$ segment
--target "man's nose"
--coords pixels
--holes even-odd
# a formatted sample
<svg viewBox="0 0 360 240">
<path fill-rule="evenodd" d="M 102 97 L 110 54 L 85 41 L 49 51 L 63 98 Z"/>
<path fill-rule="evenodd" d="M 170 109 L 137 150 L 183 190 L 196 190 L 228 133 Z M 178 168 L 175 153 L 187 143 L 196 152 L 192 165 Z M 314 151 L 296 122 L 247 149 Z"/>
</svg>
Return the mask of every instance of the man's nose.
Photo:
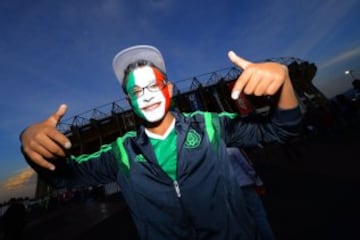
<svg viewBox="0 0 360 240">
<path fill-rule="evenodd" d="M 144 93 L 143 98 L 145 102 L 149 102 L 155 97 L 151 94 L 153 93 L 151 92 L 146 88 L 144 88 Z"/>
</svg>

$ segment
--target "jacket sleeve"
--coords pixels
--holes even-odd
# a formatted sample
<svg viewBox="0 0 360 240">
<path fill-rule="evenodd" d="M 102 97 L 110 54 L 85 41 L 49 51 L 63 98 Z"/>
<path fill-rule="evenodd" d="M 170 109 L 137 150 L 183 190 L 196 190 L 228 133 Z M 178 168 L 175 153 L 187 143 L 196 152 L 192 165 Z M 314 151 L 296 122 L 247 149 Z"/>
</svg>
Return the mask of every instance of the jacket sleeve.
<svg viewBox="0 0 360 240">
<path fill-rule="evenodd" d="M 89 186 L 94 186 L 100 184 L 104 184 L 116 181 L 118 165 L 112 152 L 112 145 L 105 145 L 100 148 L 100 150 L 91 154 L 86 154 L 77 156 L 71 155 L 68 158 L 58 159 L 52 161 L 56 167 L 56 171 L 51 171 L 37 165 L 33 162 L 23 153 L 24 156 L 27 162 L 37 173 L 39 177 L 53 187 L 58 188 L 66 188 Z"/>
<path fill-rule="evenodd" d="M 291 139 L 299 136 L 302 128 L 302 114 L 299 106 L 288 110 L 276 109 L 266 118 L 254 116 L 243 118 L 237 114 L 231 114 L 221 113 L 220 116 L 221 128 L 222 136 L 225 141 L 227 146 L 248 147 L 252 147 L 257 145 L 277 142 L 278 143 L 285 143 Z"/>
</svg>

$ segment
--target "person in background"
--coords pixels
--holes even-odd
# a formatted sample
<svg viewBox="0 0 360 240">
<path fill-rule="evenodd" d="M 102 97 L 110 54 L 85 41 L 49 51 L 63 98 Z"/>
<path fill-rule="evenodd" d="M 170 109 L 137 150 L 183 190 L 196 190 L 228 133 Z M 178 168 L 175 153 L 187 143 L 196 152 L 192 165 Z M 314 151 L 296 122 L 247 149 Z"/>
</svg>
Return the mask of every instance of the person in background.
<svg viewBox="0 0 360 240">
<path fill-rule="evenodd" d="M 239 185 L 242 189 L 247 208 L 251 217 L 253 217 L 258 235 L 260 240 L 274 240 L 275 236 L 273 232 L 270 224 L 267 217 L 266 211 L 263 204 L 262 200 L 257 189 L 263 189 L 264 185 L 260 177 L 256 172 L 251 163 L 251 161 L 244 150 L 236 147 L 230 147 L 227 149 L 230 157 L 230 161 L 232 162 L 233 166 L 234 175 L 237 180 Z"/>
<path fill-rule="evenodd" d="M 71 144 L 68 138 L 55 128 L 67 111 L 67 105 L 63 104 L 45 120 L 25 128 L 20 135 L 22 153 L 29 164 L 38 172 L 39 176 L 53 186 L 74 188 L 84 186 L 110 183 L 116 181 L 119 185 L 141 239 L 169 240 L 174 239 L 238 240 L 257 239 L 255 226 L 248 212 L 243 192 L 232 172 L 232 165 L 227 152 L 227 146 L 245 147 L 270 142 L 278 142 L 282 143 L 299 134 L 302 117 L 286 65 L 273 62 L 253 63 L 242 58 L 231 51 L 227 52 L 230 61 L 243 70 L 232 90 L 232 98 L 237 99 L 242 91 L 256 96 L 273 95 L 277 101 L 272 107 L 271 116 L 267 122 L 245 122 L 238 114 L 203 112 L 182 113 L 170 110 L 171 101 L 173 94 L 173 86 L 166 73 L 165 62 L 160 51 L 152 45 L 135 45 L 121 51 L 113 58 L 113 68 L 135 114 L 142 121 L 135 131 L 130 131 L 119 137 L 113 142 L 102 146 L 94 153 L 76 156 L 68 154 Z"/>
</svg>

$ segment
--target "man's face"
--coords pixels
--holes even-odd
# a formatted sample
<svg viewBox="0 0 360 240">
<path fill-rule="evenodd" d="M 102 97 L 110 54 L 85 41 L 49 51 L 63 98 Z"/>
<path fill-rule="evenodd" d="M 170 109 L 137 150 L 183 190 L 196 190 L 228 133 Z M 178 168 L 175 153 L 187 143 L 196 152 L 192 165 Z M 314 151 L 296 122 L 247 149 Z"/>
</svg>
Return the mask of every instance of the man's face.
<svg viewBox="0 0 360 240">
<path fill-rule="evenodd" d="M 153 67 L 149 66 L 144 66 L 138 68 L 133 71 L 128 75 L 128 79 L 125 87 L 129 97 L 132 106 L 136 115 L 145 120 L 149 122 L 156 122 L 160 120 L 164 117 L 168 110 L 170 106 L 170 102 L 171 98 L 168 88 L 165 82 L 165 76 L 157 69 Z"/>
</svg>

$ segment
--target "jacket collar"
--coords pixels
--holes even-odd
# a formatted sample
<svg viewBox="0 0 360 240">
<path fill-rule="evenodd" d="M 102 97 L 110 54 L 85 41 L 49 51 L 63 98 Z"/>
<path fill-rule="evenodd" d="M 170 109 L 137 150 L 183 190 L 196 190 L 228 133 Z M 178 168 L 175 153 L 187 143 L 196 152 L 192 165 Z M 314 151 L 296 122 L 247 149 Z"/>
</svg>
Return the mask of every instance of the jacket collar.
<svg viewBox="0 0 360 240">
<path fill-rule="evenodd" d="M 175 118 L 175 130 L 177 131 L 178 135 L 183 135 L 183 133 L 187 131 L 189 124 L 189 123 L 181 112 L 177 111 L 171 111 Z M 137 136 L 138 136 L 136 140 L 137 144 L 142 145 L 147 143 L 148 142 L 148 138 L 145 132 L 145 128 L 144 125 L 140 125 L 137 130 Z"/>
</svg>

